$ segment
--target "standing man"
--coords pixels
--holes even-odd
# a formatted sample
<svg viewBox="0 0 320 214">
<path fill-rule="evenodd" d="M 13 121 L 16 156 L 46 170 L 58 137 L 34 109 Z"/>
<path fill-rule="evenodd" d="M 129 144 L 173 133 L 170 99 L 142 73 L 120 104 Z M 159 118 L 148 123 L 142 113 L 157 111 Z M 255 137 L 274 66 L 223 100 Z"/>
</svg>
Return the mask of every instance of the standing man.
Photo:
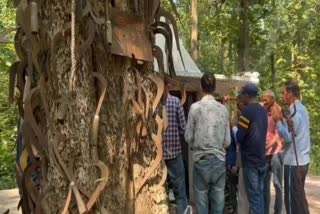
<svg viewBox="0 0 320 214">
<path fill-rule="evenodd" d="M 237 209 L 237 213 L 240 214 L 245 214 L 249 213 L 249 206 L 246 189 L 245 190 L 245 185 L 243 173 L 243 167 L 241 158 L 241 149 L 239 147 L 238 141 L 237 144 L 236 164 L 239 169 L 238 176 L 238 194 Z M 232 133 L 235 137 L 236 141 L 237 141 L 236 137 L 236 132 L 237 134 L 238 129 L 236 125 L 238 121 L 241 114 L 241 112 L 244 108 L 245 107 L 244 100 L 244 96 L 240 94 L 239 94 L 236 99 L 236 103 L 238 111 L 237 115 L 237 119 L 233 123 Z"/>
<path fill-rule="evenodd" d="M 165 86 L 165 93 L 167 94 L 166 105 L 166 109 L 168 116 L 168 126 L 164 133 L 164 158 L 168 171 L 168 179 L 170 183 L 173 188 L 174 195 L 176 202 L 176 214 L 183 214 L 187 207 L 188 203 L 186 192 L 185 177 L 185 167 L 183 161 L 180 142 L 181 136 L 183 137 L 185 129 L 186 122 L 185 120 L 184 111 L 179 98 L 170 95 L 169 90 L 169 85 L 166 81 Z"/>
<path fill-rule="evenodd" d="M 282 148 L 282 142 L 279 136 L 277 131 L 276 124 L 273 119 L 271 114 L 271 110 L 274 105 L 277 105 L 274 99 L 275 98 L 274 93 L 270 90 L 266 90 L 263 94 L 263 104 L 267 111 L 268 115 L 268 126 L 266 142 L 266 150 L 267 170 L 265 178 L 264 187 L 264 197 L 265 213 L 269 214 L 270 198 L 270 184 L 271 174 L 273 174 L 273 185 L 275 189 L 275 195 L 274 214 L 281 214 L 282 208 L 282 185 L 283 171 Z"/>
<path fill-rule="evenodd" d="M 201 84 L 204 95 L 200 101 L 193 104 L 190 109 L 185 134 L 185 139 L 190 145 L 193 155 L 194 166 L 193 171 L 193 181 L 196 210 L 197 214 L 208 214 L 210 206 L 210 213 L 221 214 L 223 213 L 224 205 L 224 193 L 226 172 L 225 163 L 225 150 L 229 145 L 231 140 L 230 137 L 229 115 L 225 106 L 214 99 L 213 94 L 216 84 L 216 80 L 213 74 L 204 74 L 201 79 Z"/>
<path fill-rule="evenodd" d="M 290 114 L 287 121 L 283 120 L 283 116 L 279 106 L 274 106 L 272 109 L 272 115 L 276 123 L 279 134 L 286 142 L 286 149 L 284 159 L 284 174 L 285 196 L 285 204 L 287 213 L 290 214 L 296 213 L 301 214 L 309 214 L 308 201 L 307 203 L 304 187 L 310 161 L 310 133 L 309 118 L 307 110 L 303 104 L 299 101 L 300 93 L 300 88 L 295 80 L 289 80 L 284 85 L 282 89 L 282 98 L 285 104 L 290 107 Z"/>
<path fill-rule="evenodd" d="M 257 102 L 258 88 L 253 84 L 246 84 L 242 89 L 241 93 L 244 97 L 244 103 L 246 106 L 242 111 L 238 123 L 237 140 L 239 143 L 241 152 L 243 168 L 243 173 L 249 204 L 249 214 L 263 214 L 264 212 L 263 186 L 266 169 L 266 163 L 265 152 L 267 129 L 268 124 L 267 121 L 267 111 Z"/>
<path fill-rule="evenodd" d="M 226 171 L 225 202 L 225 213 L 229 214 L 233 214 L 237 213 L 237 195 L 238 175 L 238 169 L 240 169 L 236 166 L 236 162 L 237 156 L 236 158 L 237 148 L 235 136 L 232 131 L 233 130 L 230 130 L 231 134 L 231 143 L 227 150 L 226 151 Z"/>
</svg>

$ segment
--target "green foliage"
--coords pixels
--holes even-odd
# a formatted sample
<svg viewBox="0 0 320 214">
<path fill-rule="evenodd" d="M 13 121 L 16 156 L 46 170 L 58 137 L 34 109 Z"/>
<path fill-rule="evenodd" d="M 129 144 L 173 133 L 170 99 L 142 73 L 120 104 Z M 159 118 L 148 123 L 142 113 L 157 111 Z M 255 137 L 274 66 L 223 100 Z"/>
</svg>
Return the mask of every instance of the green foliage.
<svg viewBox="0 0 320 214">
<path fill-rule="evenodd" d="M 8 103 L 8 83 L 9 79 L 8 70 L 9 66 L 15 61 L 15 53 L 13 44 L 0 44 L 1 49 L 0 50 L 0 189 L 6 189 L 15 187 L 15 174 L 14 170 L 15 164 L 15 141 L 17 129 L 16 127 L 17 121 L 17 111 L 14 105 L 10 106 Z M 0 32 L 2 32 L 6 29 L 11 28 L 15 26 L 15 18 L 14 9 L 8 7 L 7 1 L 1 0 L 0 3 Z M 8 40 L 13 41 L 14 33 L 8 36 Z"/>
<path fill-rule="evenodd" d="M 15 149 L 14 144 L 10 143 L 11 144 L 1 145 L 0 148 L 0 154 L 1 152 L 0 159 L 0 163 L 1 161 L 0 168 L 0 190 L 3 189 L 7 189 L 14 188 L 16 185 L 15 174 L 14 170 L 15 156 Z"/>
<path fill-rule="evenodd" d="M 247 0 L 249 3 L 249 63 L 250 70 L 254 70 L 260 73 L 260 78 L 261 82 L 260 87 L 262 90 L 274 87 L 275 91 L 279 96 L 281 91 L 282 81 L 290 77 L 297 78 L 302 88 L 302 95 L 304 104 L 308 108 L 311 126 L 312 154 L 311 156 L 312 160 L 310 169 L 312 173 L 320 174 L 320 162 L 315 161 L 320 159 L 320 132 L 318 128 L 320 117 L 320 100 L 319 96 L 320 90 L 320 18 L 318 14 L 320 7 L 320 2 L 316 0 L 303 1 L 299 0 L 271 0 L 265 1 L 257 0 L 251 1 Z M 204 71 L 212 71 L 216 73 L 233 74 L 238 73 L 238 58 L 240 30 L 241 23 L 239 16 L 241 10 L 240 1 L 236 0 L 223 1 L 209 0 L 198 1 L 199 27 L 199 50 L 200 54 L 199 67 Z M 177 4 L 180 17 L 180 35 L 183 39 L 186 46 L 190 51 L 191 35 L 191 0 L 179 0 Z M 275 77 L 273 78 L 271 68 L 271 55 L 274 54 Z"/>
</svg>

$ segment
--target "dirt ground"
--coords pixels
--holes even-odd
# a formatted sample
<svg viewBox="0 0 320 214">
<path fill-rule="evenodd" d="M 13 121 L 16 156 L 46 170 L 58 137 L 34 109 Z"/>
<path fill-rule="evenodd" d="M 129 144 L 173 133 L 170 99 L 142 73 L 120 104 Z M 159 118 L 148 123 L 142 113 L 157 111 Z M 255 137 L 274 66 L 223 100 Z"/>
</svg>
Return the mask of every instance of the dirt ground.
<svg viewBox="0 0 320 214">
<path fill-rule="evenodd" d="M 320 212 L 320 177 L 314 176 L 308 176 L 307 179 L 305 188 L 309 205 L 310 213 L 311 214 L 319 214 Z M 0 214 L 4 213 L 5 211 L 9 209 L 10 210 L 10 214 L 21 214 L 21 212 L 17 211 L 17 207 L 20 197 L 19 199 L 19 194 L 17 189 L 12 189 L 10 190 L 1 190 L 0 193 Z M 272 212 L 272 208 L 271 207 L 270 213 Z M 284 214 L 286 213 L 284 209 L 283 211 Z M 273 207 L 273 203 L 270 206 Z M 194 211 L 193 214 L 195 213 Z"/>
<path fill-rule="evenodd" d="M 307 199 L 308 201 L 310 214 L 320 214 L 320 176 L 308 176 L 306 180 L 305 190 L 307 195 Z M 272 198 L 270 206 L 270 214 L 273 214 L 274 200 L 274 189 L 272 185 L 271 190 Z M 175 209 L 172 205 L 170 208 L 170 214 L 175 214 Z M 283 205 L 282 214 L 286 214 L 285 208 L 283 203 Z M 193 210 L 193 214 L 195 214 L 195 210 Z"/>
<path fill-rule="evenodd" d="M 12 189 L 8 190 L 1 190 L 0 193 L 0 212 L 1 214 L 5 212 L 5 211 L 9 209 L 10 210 L 10 214 L 19 214 L 22 212 L 17 211 L 17 206 L 20 199 L 18 189 Z"/>
</svg>

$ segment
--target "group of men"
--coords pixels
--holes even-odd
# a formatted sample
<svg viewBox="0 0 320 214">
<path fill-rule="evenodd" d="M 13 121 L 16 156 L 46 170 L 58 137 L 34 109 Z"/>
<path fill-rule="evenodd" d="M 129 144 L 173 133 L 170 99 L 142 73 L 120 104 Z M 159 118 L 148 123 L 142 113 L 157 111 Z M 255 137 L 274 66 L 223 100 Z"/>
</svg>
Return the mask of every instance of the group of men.
<svg viewBox="0 0 320 214">
<path fill-rule="evenodd" d="M 201 214 L 213 213 L 268 214 L 270 203 L 270 182 L 272 173 L 275 196 L 274 214 L 282 213 L 282 184 L 284 179 L 284 198 L 287 214 L 309 214 L 304 188 L 305 180 L 310 160 L 310 133 L 308 112 L 300 100 L 300 88 L 295 80 L 290 80 L 284 83 L 282 90 L 282 99 L 284 104 L 290 108 L 288 114 L 282 113 L 284 112 L 276 102 L 274 93 L 270 90 L 263 92 L 262 102 L 258 102 L 259 90 L 254 84 L 246 84 L 240 91 L 236 99 L 239 112 L 236 120 L 230 120 L 228 111 L 225 105 L 215 99 L 213 95 L 215 91 L 216 80 L 213 74 L 206 73 L 202 76 L 201 81 L 203 96 L 201 100 L 191 105 L 186 123 L 183 109 L 178 98 L 173 96 L 168 92 L 166 103 L 166 108 L 168 116 L 168 127 L 164 134 L 164 159 L 168 169 L 168 180 L 173 190 L 176 203 L 176 214 L 186 213 L 188 202 L 186 190 L 185 168 L 181 153 L 181 141 L 183 137 L 189 145 L 193 159 L 193 191 L 196 213 Z"/>
</svg>

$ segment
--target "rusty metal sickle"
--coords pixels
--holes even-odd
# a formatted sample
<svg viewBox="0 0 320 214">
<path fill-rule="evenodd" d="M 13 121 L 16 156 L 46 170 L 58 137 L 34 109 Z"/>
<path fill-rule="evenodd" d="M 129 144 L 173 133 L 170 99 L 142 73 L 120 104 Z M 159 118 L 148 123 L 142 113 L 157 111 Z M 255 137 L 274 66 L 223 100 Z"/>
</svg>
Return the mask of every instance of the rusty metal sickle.
<svg viewBox="0 0 320 214">
<path fill-rule="evenodd" d="M 162 50 L 159 46 L 155 45 L 153 47 L 153 54 L 157 61 L 158 66 L 160 75 L 163 77 L 165 74 L 164 68 L 163 55 Z"/>
<path fill-rule="evenodd" d="M 168 20 L 172 25 L 173 30 L 176 42 L 177 49 L 179 53 L 182 63 L 185 69 L 185 64 L 183 59 L 181 50 L 179 37 L 177 23 L 173 15 L 172 14 L 161 7 L 160 7 L 158 11 L 155 19 L 159 21 L 161 17 L 164 17 L 166 19 L 166 23 Z"/>
<path fill-rule="evenodd" d="M 174 65 L 173 57 L 172 52 L 172 34 L 171 30 L 169 31 L 166 30 L 168 29 L 161 27 L 154 27 L 153 29 L 153 33 L 154 35 L 159 34 L 163 35 L 165 37 L 166 45 L 168 53 L 168 60 L 169 70 L 169 74 L 174 77 L 175 76 L 176 76 Z"/>
<path fill-rule="evenodd" d="M 153 113 L 155 112 L 157 107 L 160 102 L 162 95 L 163 97 L 164 89 L 164 82 L 162 78 L 157 75 L 153 74 L 152 73 L 149 77 L 154 83 L 156 85 L 157 89 L 157 93 L 155 99 L 154 98 L 152 109 Z"/>
<path fill-rule="evenodd" d="M 90 142 L 93 147 L 92 149 L 93 155 L 92 153 L 93 158 L 97 158 L 98 155 L 97 150 L 97 145 L 98 133 L 100 117 L 99 115 L 102 107 L 106 92 L 107 84 L 106 80 L 102 74 L 95 72 L 94 71 L 93 75 L 99 82 L 101 86 L 101 92 L 99 98 L 98 104 L 96 110 L 93 121 L 92 130 L 91 142 Z"/>
<path fill-rule="evenodd" d="M 161 145 L 162 139 L 163 121 L 157 114 L 156 119 L 156 120 L 158 127 L 158 129 L 156 134 L 153 133 L 152 135 L 152 139 L 155 143 L 157 150 L 157 154 L 155 159 L 151 165 L 147 170 L 143 178 L 137 181 L 135 187 L 135 196 L 137 196 L 140 191 L 152 174 L 160 164 L 162 159 L 163 152 L 162 147 L 162 143 Z"/>
<path fill-rule="evenodd" d="M 102 192 L 107 184 L 108 180 L 109 172 L 107 166 L 101 161 L 97 161 L 94 165 L 98 167 L 100 169 L 102 178 L 101 181 L 94 192 L 93 193 L 86 205 L 87 211 L 91 211 L 90 210 L 95 203 Z"/>
<path fill-rule="evenodd" d="M 72 187 L 74 184 L 74 182 L 71 182 L 69 186 L 69 188 L 67 196 L 65 202 L 65 204 L 62 211 L 61 210 L 61 214 L 67 214 L 69 213 L 68 210 L 71 200 L 72 194 Z"/>
</svg>

